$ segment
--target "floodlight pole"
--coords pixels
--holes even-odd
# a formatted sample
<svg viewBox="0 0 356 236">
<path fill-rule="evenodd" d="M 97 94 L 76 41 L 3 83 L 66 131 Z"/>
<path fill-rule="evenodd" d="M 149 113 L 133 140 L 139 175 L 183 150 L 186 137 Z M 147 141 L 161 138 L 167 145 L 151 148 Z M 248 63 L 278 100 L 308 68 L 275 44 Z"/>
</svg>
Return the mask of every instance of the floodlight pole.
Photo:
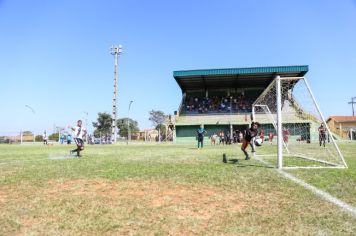
<svg viewBox="0 0 356 236">
<path fill-rule="evenodd" d="M 282 137 L 282 115 L 281 111 L 282 107 L 281 94 L 281 78 L 278 74 L 275 79 L 276 81 L 276 85 L 277 105 L 277 147 L 278 169 L 281 169 L 283 166 L 283 156 Z"/>
<path fill-rule="evenodd" d="M 118 67 L 118 57 L 121 53 L 122 55 L 122 46 L 120 45 L 118 46 L 112 45 L 111 49 L 111 53 L 114 57 L 114 84 L 113 101 L 112 120 L 112 136 L 111 138 L 113 143 L 116 143 L 117 137 L 117 129 L 116 125 L 117 115 L 117 85 L 118 75 L 117 71 Z"/>
</svg>

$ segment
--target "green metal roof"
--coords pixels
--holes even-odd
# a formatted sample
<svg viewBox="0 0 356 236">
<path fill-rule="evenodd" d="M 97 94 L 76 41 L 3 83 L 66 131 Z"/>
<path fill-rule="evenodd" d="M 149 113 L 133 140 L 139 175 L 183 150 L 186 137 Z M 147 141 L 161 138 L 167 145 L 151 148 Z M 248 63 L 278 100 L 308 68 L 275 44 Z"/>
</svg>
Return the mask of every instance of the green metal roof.
<svg viewBox="0 0 356 236">
<path fill-rule="evenodd" d="M 173 74 L 174 77 L 193 76 L 198 76 L 221 75 L 235 75 L 248 74 L 271 73 L 277 73 L 300 72 L 305 74 L 308 70 L 308 65 L 301 65 L 299 66 L 282 66 L 266 67 L 262 67 L 240 68 L 236 68 L 214 69 L 210 69 L 190 70 L 174 71 Z"/>
<path fill-rule="evenodd" d="M 266 87 L 274 79 L 276 75 L 280 75 L 282 77 L 300 77 L 305 75 L 308 71 L 308 65 L 298 65 L 296 66 L 284 66 L 262 67 L 240 68 L 211 69 L 191 70 L 174 71 L 173 76 L 183 91 L 191 89 L 204 89 L 227 88 L 256 87 Z"/>
</svg>

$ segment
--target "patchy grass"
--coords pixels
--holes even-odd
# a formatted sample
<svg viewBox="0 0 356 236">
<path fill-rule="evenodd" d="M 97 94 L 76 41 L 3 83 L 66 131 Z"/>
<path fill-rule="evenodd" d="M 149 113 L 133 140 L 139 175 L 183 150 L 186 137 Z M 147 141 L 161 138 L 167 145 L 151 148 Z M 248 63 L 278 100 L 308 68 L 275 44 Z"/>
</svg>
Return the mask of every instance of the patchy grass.
<svg viewBox="0 0 356 236">
<path fill-rule="evenodd" d="M 0 145 L 0 235 L 29 234 L 56 234 L 65 235 L 82 234 L 175 235 L 242 235 L 247 234 L 302 235 L 353 234 L 356 230 L 355 219 L 332 204 L 328 203 L 301 187 L 281 177 L 273 170 L 254 160 L 244 161 L 237 145 L 212 147 L 208 146 L 201 150 L 195 149 L 193 145 L 146 145 L 88 146 L 81 159 L 68 158 L 67 154 L 69 149 L 67 146 L 22 146 Z M 350 168 L 346 170 L 299 170 L 290 172 L 310 183 L 356 206 L 356 163 L 353 155 L 356 151 L 356 145 L 346 143 L 341 146 Z M 226 153 L 231 158 L 240 159 L 236 164 L 222 164 L 222 153 Z M 268 151 L 270 147 L 260 147 Z"/>
</svg>

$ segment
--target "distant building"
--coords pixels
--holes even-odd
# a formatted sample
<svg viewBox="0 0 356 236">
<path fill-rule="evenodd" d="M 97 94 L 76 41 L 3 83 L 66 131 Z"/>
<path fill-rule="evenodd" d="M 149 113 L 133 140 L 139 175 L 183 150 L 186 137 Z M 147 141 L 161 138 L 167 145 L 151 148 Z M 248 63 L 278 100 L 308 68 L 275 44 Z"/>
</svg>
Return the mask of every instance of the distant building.
<svg viewBox="0 0 356 236">
<path fill-rule="evenodd" d="M 326 121 L 331 131 L 345 139 L 349 138 L 349 134 L 350 130 L 356 131 L 356 116 L 330 116 Z"/>
</svg>

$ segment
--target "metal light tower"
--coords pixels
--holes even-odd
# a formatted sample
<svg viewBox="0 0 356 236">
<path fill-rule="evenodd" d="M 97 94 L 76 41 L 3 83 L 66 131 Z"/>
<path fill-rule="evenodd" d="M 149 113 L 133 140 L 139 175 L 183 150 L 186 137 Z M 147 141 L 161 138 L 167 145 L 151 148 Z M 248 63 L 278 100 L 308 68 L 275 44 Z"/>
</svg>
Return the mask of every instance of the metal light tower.
<svg viewBox="0 0 356 236">
<path fill-rule="evenodd" d="M 116 129 L 117 109 L 117 82 L 118 76 L 117 72 L 118 66 L 118 57 L 121 53 L 122 55 L 122 47 L 121 45 L 117 46 L 116 45 L 112 45 L 111 49 L 111 53 L 114 57 L 114 84 L 113 101 L 112 120 L 112 142 L 115 143 L 116 143 L 117 135 Z"/>
</svg>

